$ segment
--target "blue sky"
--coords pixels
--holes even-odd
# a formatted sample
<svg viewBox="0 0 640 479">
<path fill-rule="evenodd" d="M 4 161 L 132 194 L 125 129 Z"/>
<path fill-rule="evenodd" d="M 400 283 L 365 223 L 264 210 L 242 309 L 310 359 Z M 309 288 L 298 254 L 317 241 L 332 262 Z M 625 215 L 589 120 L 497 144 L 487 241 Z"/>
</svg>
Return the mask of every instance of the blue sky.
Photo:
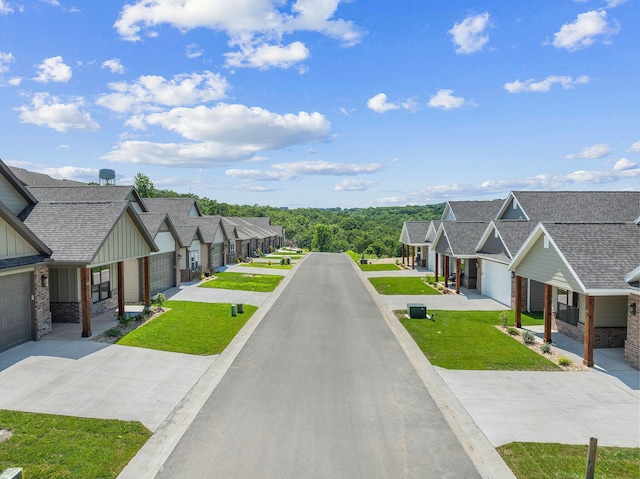
<svg viewBox="0 0 640 479">
<path fill-rule="evenodd" d="M 0 0 L 0 158 L 8 164 L 80 181 L 97 181 L 100 168 L 115 169 L 118 184 L 131 184 L 137 172 L 145 173 L 157 187 L 192 193 L 229 203 L 298 207 L 355 207 L 437 203 L 448 200 L 504 198 L 510 190 L 607 190 L 640 189 L 640 8 L 637 0 L 448 1 L 402 0 L 395 2 L 352 0 L 148 0 L 142 1 Z"/>
</svg>

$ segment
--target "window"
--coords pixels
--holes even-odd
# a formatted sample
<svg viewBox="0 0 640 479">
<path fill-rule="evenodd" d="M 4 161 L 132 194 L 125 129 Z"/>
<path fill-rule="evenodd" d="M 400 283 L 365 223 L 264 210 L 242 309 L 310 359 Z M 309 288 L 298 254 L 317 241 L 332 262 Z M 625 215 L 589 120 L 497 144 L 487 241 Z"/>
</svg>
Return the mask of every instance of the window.
<svg viewBox="0 0 640 479">
<path fill-rule="evenodd" d="M 191 271 L 195 271 L 198 269 L 199 265 L 199 252 L 197 251 L 191 251 L 190 254 L 190 265 Z"/>
<path fill-rule="evenodd" d="M 92 302 L 95 303 L 102 301 L 111 297 L 110 276 L 110 269 L 109 265 L 91 269 L 91 292 Z"/>
<path fill-rule="evenodd" d="M 579 318 L 579 294 L 568 290 L 558 289 L 557 305 L 556 314 L 556 319 L 575 326 L 578 322 Z"/>
</svg>

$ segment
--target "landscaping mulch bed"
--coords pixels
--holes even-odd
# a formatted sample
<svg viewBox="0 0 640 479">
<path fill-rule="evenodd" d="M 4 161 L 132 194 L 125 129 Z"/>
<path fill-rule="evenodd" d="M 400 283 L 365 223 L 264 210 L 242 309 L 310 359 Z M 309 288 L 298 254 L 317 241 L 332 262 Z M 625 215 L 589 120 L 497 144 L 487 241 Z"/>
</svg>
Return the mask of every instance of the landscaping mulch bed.
<svg viewBox="0 0 640 479">
<path fill-rule="evenodd" d="M 118 325 L 111 329 L 116 329 L 120 331 L 120 335 L 116 336 L 109 334 L 106 331 L 89 339 L 91 341 L 110 344 L 114 344 L 125 335 L 143 325 L 154 319 L 165 312 L 171 310 L 168 308 L 152 308 L 152 313 L 149 317 L 137 319 L 132 320 L 126 324 L 119 323 Z"/>
</svg>

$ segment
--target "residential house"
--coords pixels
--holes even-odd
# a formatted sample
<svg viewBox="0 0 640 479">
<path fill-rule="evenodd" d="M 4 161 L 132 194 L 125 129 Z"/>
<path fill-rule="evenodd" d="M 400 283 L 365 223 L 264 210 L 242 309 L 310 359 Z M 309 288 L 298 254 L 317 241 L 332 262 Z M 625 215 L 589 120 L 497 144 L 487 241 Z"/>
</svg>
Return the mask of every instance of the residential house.
<svg viewBox="0 0 640 479">
<path fill-rule="evenodd" d="M 428 229 L 431 221 L 405 221 L 403 225 L 399 240 L 402 245 L 402 253 L 401 261 L 404 266 L 406 257 L 406 265 L 415 269 L 416 262 L 420 267 L 427 267 L 429 256 L 427 249 L 428 245 L 426 238 Z"/>
</svg>

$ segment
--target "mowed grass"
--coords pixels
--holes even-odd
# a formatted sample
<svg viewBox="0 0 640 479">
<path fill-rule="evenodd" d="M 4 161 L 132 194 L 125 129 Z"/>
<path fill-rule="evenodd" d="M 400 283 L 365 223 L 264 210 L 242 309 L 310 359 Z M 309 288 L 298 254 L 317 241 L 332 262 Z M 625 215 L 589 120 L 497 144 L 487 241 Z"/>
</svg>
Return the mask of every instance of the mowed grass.
<svg viewBox="0 0 640 479">
<path fill-rule="evenodd" d="M 438 295 L 442 293 L 426 283 L 423 277 L 381 277 L 379 278 L 369 278 L 369 280 L 378 293 L 388 295 Z"/>
<path fill-rule="evenodd" d="M 102 478 L 115 478 L 151 436 L 151 432 L 139 422 L 83 418 L 55 415 L 0 410 L 0 429 L 12 430 L 13 436 L 0 445 L 0 472 L 12 467 L 23 467 L 24 476 L 30 479 L 43 478 L 49 479 Z"/>
<path fill-rule="evenodd" d="M 234 318 L 231 314 L 231 303 L 200 303 L 184 301 L 167 301 L 163 303 L 164 308 L 171 309 L 146 324 L 134 330 L 119 340 L 116 344 L 197 355 L 207 355 L 218 354 L 222 352 L 257 309 L 254 305 L 244 305 L 244 313 L 239 313 Z"/>
<path fill-rule="evenodd" d="M 378 264 L 359 264 L 360 269 L 365 272 L 370 271 L 399 271 L 400 269 L 398 266 L 392 263 L 380 263 Z"/>
<path fill-rule="evenodd" d="M 518 479 L 583 479 L 585 476 L 588 446 L 547 443 L 526 443 L 514 442 L 498 447 L 497 450 Z M 595 478 L 600 479 L 637 479 L 640 475 L 640 449 L 636 448 L 602 447 L 598 446 L 595 467 Z"/>
<path fill-rule="evenodd" d="M 434 314 L 434 320 L 400 318 L 400 320 L 427 358 L 433 365 L 449 369 L 466 370 L 536 370 L 543 371 L 560 370 L 559 366 L 523 345 L 509 336 L 498 330 L 495 326 L 500 324 L 499 311 L 428 311 Z M 401 316 L 401 311 L 396 314 Z"/>
<path fill-rule="evenodd" d="M 221 272 L 215 274 L 215 278 L 200 285 L 199 287 L 250 291 L 257 292 L 272 292 L 279 285 L 283 278 L 281 275 L 261 275 L 246 273 Z"/>
<path fill-rule="evenodd" d="M 259 262 L 255 261 L 250 263 L 240 263 L 240 266 L 245 267 L 251 267 L 268 268 L 286 270 L 292 269 L 294 265 L 283 265 L 279 264 L 279 260 L 272 260 L 271 264 L 264 262 Z"/>
</svg>

